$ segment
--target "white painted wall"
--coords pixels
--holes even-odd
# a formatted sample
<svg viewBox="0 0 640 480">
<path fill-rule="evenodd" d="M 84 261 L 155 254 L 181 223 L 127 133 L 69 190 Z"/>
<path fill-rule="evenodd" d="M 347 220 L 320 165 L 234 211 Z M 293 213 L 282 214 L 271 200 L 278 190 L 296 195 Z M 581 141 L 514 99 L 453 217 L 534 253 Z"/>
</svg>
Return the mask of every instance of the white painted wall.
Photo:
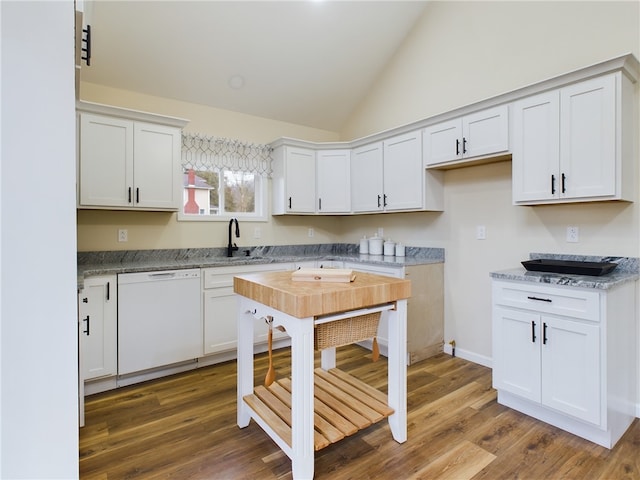
<svg viewBox="0 0 640 480">
<path fill-rule="evenodd" d="M 430 2 L 412 33 L 342 132 L 344 138 L 359 137 L 436 114 L 630 52 L 640 59 L 640 3 L 636 2 Z M 640 207 L 638 203 L 604 203 L 527 207 L 511 206 L 511 167 L 509 162 L 445 171 L 445 211 L 440 214 L 422 214 L 362 217 L 350 222 L 341 239 L 358 238 L 362 232 L 373 232 L 377 227 L 384 226 L 386 234 L 409 245 L 442 246 L 446 249 L 445 278 L 445 342 L 455 339 L 458 353 L 485 364 L 491 364 L 490 271 L 514 267 L 532 251 L 543 252 L 640 256 Z M 572 245 L 565 241 L 566 225 L 577 225 L 580 229 L 580 242 Z M 486 225 L 487 240 L 475 240 L 475 225 Z"/>
<path fill-rule="evenodd" d="M 74 51 L 73 31 L 74 9 L 73 0 L 51 2 L 0 1 L 1 33 L 1 96 L 2 100 L 0 202 L 0 372 L 0 477 L 8 479 L 69 479 L 78 477 L 78 412 L 76 284 L 75 172 Z M 24 195 L 27 184 L 30 192 L 36 191 L 39 195 Z"/>
</svg>

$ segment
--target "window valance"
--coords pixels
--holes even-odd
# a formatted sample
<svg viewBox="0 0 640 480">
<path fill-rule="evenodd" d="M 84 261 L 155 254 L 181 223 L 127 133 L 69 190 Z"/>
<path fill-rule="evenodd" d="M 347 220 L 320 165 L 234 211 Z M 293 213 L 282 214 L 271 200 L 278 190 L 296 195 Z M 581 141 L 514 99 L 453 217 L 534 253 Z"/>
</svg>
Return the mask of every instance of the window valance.
<svg viewBox="0 0 640 480">
<path fill-rule="evenodd" d="M 269 145 L 256 144 L 230 139 L 199 134 L 182 133 L 182 165 L 185 170 L 192 169 L 198 171 L 229 170 L 229 171 L 254 173 L 263 176 L 270 177 L 272 173 L 272 159 L 271 155 L 273 150 Z"/>
</svg>

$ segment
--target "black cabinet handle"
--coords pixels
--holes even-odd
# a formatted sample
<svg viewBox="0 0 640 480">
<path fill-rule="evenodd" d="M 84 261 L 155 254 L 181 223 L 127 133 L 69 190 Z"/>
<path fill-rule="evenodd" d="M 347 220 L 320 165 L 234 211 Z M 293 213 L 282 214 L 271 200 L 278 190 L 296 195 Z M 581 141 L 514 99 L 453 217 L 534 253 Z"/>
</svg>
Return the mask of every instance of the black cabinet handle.
<svg viewBox="0 0 640 480">
<path fill-rule="evenodd" d="M 319 211 L 322 209 L 321 204 L 321 198 L 319 198 L 318 201 L 318 207 Z"/>
<path fill-rule="evenodd" d="M 83 34 L 82 43 L 85 45 L 81 49 L 82 52 L 81 59 L 84 60 L 87 66 L 91 66 L 91 26 L 87 24 L 87 27 L 82 30 Z"/>
<path fill-rule="evenodd" d="M 459 149 L 460 144 L 459 139 L 456 139 L 456 156 L 460 154 Z"/>
<path fill-rule="evenodd" d="M 466 147 L 467 141 L 465 137 L 463 137 L 463 154 L 466 154 L 467 150 Z"/>
<path fill-rule="evenodd" d="M 132 201 L 132 189 L 130 186 L 128 189 L 128 203 L 131 203 Z"/>
<path fill-rule="evenodd" d="M 82 300 L 83 303 L 88 303 L 88 298 L 86 297 L 85 296 Z"/>
<path fill-rule="evenodd" d="M 532 342 L 535 343 L 536 339 L 535 330 L 536 324 L 533 320 L 531 323 L 531 334 Z"/>
<path fill-rule="evenodd" d="M 82 330 L 84 331 L 82 332 L 88 336 L 90 335 L 90 317 L 88 314 L 87 316 L 84 320 L 83 318 L 83 322 L 86 322 L 86 330 Z"/>
<path fill-rule="evenodd" d="M 564 194 L 566 192 L 565 183 L 566 177 L 564 173 L 562 173 L 561 176 L 561 192 Z"/>
<path fill-rule="evenodd" d="M 378 195 L 377 198 L 377 203 L 379 209 L 381 206 L 381 195 Z"/>
<path fill-rule="evenodd" d="M 543 324 L 543 344 L 545 344 L 546 346 L 547 340 L 547 325 L 545 321 Z"/>
<path fill-rule="evenodd" d="M 547 298 L 543 298 L 532 296 L 528 296 L 527 298 L 531 300 L 547 302 L 551 303 L 552 301 L 552 300 Z"/>
<path fill-rule="evenodd" d="M 552 174 L 551 177 L 551 193 L 552 195 L 555 194 L 555 175 Z"/>
<path fill-rule="evenodd" d="M 139 188 L 136 188 L 136 203 L 140 203 Z"/>
<path fill-rule="evenodd" d="M 385 193 L 383 196 L 383 207 L 386 207 L 388 205 L 387 202 L 387 196 Z"/>
<path fill-rule="evenodd" d="M 292 207 L 292 197 L 289 197 L 288 200 L 288 208 L 291 209 Z"/>
<path fill-rule="evenodd" d="M 109 301 L 110 299 L 110 282 L 107 282 L 106 287 L 106 300 Z"/>
</svg>

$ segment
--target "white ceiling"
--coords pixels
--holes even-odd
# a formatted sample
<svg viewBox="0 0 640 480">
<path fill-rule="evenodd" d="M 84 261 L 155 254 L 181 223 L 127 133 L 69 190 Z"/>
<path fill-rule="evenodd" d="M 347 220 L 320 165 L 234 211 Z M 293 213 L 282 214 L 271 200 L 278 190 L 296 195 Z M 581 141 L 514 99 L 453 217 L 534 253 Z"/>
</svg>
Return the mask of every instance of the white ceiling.
<svg viewBox="0 0 640 480">
<path fill-rule="evenodd" d="M 92 3 L 90 17 L 93 38 L 91 66 L 82 68 L 81 77 L 83 81 L 179 100 L 332 131 L 338 131 L 389 61 L 423 11 L 425 1 L 180 1 L 131 1 L 97 0 Z M 244 78 L 244 86 L 238 89 L 230 88 L 230 78 L 236 74 Z"/>
</svg>

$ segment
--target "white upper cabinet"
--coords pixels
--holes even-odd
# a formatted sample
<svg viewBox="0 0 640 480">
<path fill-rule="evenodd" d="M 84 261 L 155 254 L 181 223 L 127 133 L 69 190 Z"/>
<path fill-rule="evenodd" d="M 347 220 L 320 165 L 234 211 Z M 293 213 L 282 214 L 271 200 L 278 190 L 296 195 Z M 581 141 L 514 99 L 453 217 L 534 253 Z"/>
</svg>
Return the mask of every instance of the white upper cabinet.
<svg viewBox="0 0 640 480">
<path fill-rule="evenodd" d="M 80 132 L 79 201 L 80 206 L 126 207 L 130 206 L 133 184 L 133 121 L 90 114 L 80 114 Z"/>
<path fill-rule="evenodd" d="M 413 132 L 384 140 L 383 145 L 383 180 L 384 186 L 383 205 L 385 211 L 423 209 L 423 186 L 425 173 L 422 163 L 422 140 L 420 132 Z"/>
<path fill-rule="evenodd" d="M 319 150 L 316 154 L 317 190 L 317 213 L 346 213 L 351 211 L 351 198 L 350 179 L 351 173 L 350 162 L 351 150 Z"/>
<path fill-rule="evenodd" d="M 361 213 L 383 211 L 382 197 L 384 185 L 383 184 L 383 149 L 382 142 L 376 142 L 371 144 L 362 146 L 353 149 L 351 156 L 351 204 L 354 213 Z"/>
<path fill-rule="evenodd" d="M 351 187 L 352 209 L 354 213 L 402 211 L 407 210 L 442 210 L 442 185 L 440 172 L 425 172 L 422 159 L 422 140 L 420 131 L 415 131 L 356 148 L 352 151 L 351 162 Z"/>
<path fill-rule="evenodd" d="M 455 165 L 468 163 L 473 159 L 507 153 L 509 149 L 509 138 L 508 105 L 502 105 L 470 114 L 461 117 L 426 127 L 424 131 L 425 166 L 429 168 L 438 167 L 446 168 Z"/>
<path fill-rule="evenodd" d="M 180 164 L 181 150 L 181 127 L 169 124 L 185 125 L 187 121 L 162 117 L 168 124 L 153 123 L 125 117 L 99 114 L 79 111 L 78 208 L 97 208 L 143 210 L 177 210 L 180 206 L 182 173 Z M 131 113 L 133 117 L 160 117 L 96 105 L 97 110 L 126 114 Z"/>
<path fill-rule="evenodd" d="M 311 149 L 288 146 L 280 146 L 274 150 L 273 167 L 273 214 L 298 213 L 315 213 L 316 193 L 316 180 L 315 151 Z"/>
<path fill-rule="evenodd" d="M 134 148 L 133 177 L 135 194 L 133 199 L 135 207 L 141 207 L 175 209 L 180 207 L 182 171 L 180 166 L 181 150 L 181 134 L 178 129 L 161 125 L 134 122 Z"/>
<path fill-rule="evenodd" d="M 634 201 L 637 194 L 635 167 L 638 153 L 637 100 L 634 84 L 640 74 L 640 64 L 633 55 L 627 54 L 552 78 L 429 118 L 347 143 L 341 142 L 321 144 L 289 139 L 274 142 L 274 214 L 295 213 L 369 213 L 418 210 L 443 211 L 443 170 L 512 159 L 513 203 L 523 205 L 610 200 Z M 332 156 L 349 151 L 351 160 L 342 162 Z M 318 155 L 326 155 L 326 165 L 318 163 Z M 298 151 L 298 165 L 289 165 Z M 350 189 L 350 208 L 344 196 Z M 289 175 L 290 169 L 299 169 L 295 175 Z"/>
<path fill-rule="evenodd" d="M 273 215 L 292 214 L 311 214 L 318 213 L 325 214 L 350 212 L 350 150 L 346 149 L 330 150 L 317 150 L 288 145 L 282 145 L 275 148 L 273 163 L 273 204 L 272 211 Z"/>
<path fill-rule="evenodd" d="M 584 81 L 517 101 L 514 106 L 513 159 L 513 200 L 515 204 L 535 204 L 603 200 L 633 200 L 632 171 L 632 133 L 625 130 L 634 123 L 631 114 L 631 99 L 625 99 L 631 92 L 629 81 L 619 72 Z"/>
</svg>

